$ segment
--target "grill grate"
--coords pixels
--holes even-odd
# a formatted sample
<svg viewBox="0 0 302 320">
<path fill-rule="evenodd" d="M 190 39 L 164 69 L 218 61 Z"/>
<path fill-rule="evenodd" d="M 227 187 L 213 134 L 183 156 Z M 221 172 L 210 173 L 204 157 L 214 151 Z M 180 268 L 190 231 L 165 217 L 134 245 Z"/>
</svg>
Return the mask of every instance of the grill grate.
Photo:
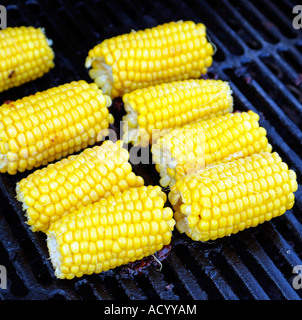
<svg viewBox="0 0 302 320">
<path fill-rule="evenodd" d="M 261 114 L 261 125 L 267 129 L 268 137 L 274 148 L 289 165 L 297 172 L 299 187 L 294 208 L 281 217 L 257 227 L 211 243 L 195 243 L 175 230 L 169 256 L 162 261 L 162 271 L 154 261 L 140 273 L 127 274 L 122 267 L 99 274 L 71 280 L 58 280 L 54 277 L 46 246 L 45 235 L 31 232 L 26 225 L 20 205 L 15 199 L 15 184 L 29 172 L 14 176 L 0 175 L 0 264 L 7 268 L 9 286 L 6 290 L 0 289 L 0 299 L 6 300 L 25 299 L 105 300 L 116 299 L 152 300 L 263 299 L 302 299 L 302 290 L 292 289 L 293 271 L 294 265 L 302 265 L 302 156 L 301 152 L 302 138 L 302 66 L 301 62 L 302 42 L 302 32 L 292 27 L 292 9 L 296 2 L 289 0 L 270 1 L 206 0 L 169 1 L 149 0 L 142 2 L 135 0 L 130 3 L 116 0 L 106 1 L 63 0 L 45 1 L 29 0 L 23 1 L 13 0 L 6 3 L 9 26 L 30 25 L 45 27 L 48 37 L 53 40 L 56 67 L 42 78 L 1 94 L 1 101 L 13 100 L 74 80 L 82 79 L 90 81 L 84 63 L 88 50 L 103 39 L 127 32 L 132 29 L 142 29 L 173 20 L 189 19 L 206 24 L 210 38 L 216 45 L 218 50 L 208 74 L 210 78 L 219 78 L 230 81 L 237 110 L 253 110 Z M 158 176 L 152 165 L 134 165 L 134 171 L 144 177 L 147 184 L 158 184 Z M 121 119 L 121 101 L 117 98 L 111 108 L 117 120 Z"/>
</svg>

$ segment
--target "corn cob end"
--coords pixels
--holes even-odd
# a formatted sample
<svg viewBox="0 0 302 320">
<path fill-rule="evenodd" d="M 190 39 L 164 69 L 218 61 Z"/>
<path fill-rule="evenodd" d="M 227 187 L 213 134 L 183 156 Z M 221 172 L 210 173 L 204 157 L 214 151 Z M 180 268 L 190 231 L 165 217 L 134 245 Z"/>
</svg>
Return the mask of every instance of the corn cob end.
<svg viewBox="0 0 302 320">
<path fill-rule="evenodd" d="M 113 115 L 109 113 L 108 107 L 112 104 L 112 100 L 108 95 L 104 95 L 94 82 L 89 84 L 85 81 L 81 80 L 54 87 L 27 97 L 1 105 L 0 110 L 0 172 L 14 174 L 42 166 L 60 159 L 93 145 L 103 139 L 108 133 L 109 124 L 114 122 Z"/>
<path fill-rule="evenodd" d="M 201 23 L 195 23 L 192 21 L 179 21 L 168 23 L 144 30 L 135 31 L 105 40 L 98 44 L 89 51 L 85 63 L 87 69 L 92 68 L 88 71 L 90 76 L 106 94 L 109 94 L 112 98 L 121 97 L 127 92 L 131 92 L 136 89 L 167 82 L 188 79 L 196 79 L 207 72 L 207 69 L 212 65 L 214 50 L 212 45 L 207 39 L 205 26 Z"/>
<path fill-rule="evenodd" d="M 102 57 L 92 57 L 88 56 L 86 59 L 85 64 L 85 68 L 90 69 L 89 71 L 89 75 L 103 92 L 103 93 L 108 95 L 111 96 L 112 94 L 112 87 L 113 81 L 112 68 L 110 65 L 106 64 L 105 59 Z"/>
<path fill-rule="evenodd" d="M 146 147 L 150 144 L 154 144 L 160 137 L 169 132 L 171 128 L 181 127 L 187 124 L 227 113 L 232 112 L 233 108 L 233 102 L 232 91 L 228 82 L 220 80 L 192 80 L 175 81 L 171 82 L 135 90 L 127 94 L 123 95 L 124 108 L 127 113 L 123 118 L 123 139 L 125 143 L 131 143 L 136 146 Z"/>
<path fill-rule="evenodd" d="M 153 160 L 160 175 L 160 185 L 163 187 L 173 186 L 182 176 L 203 168 L 206 166 L 230 161 L 257 153 L 262 152 L 272 152 L 272 147 L 267 140 L 265 128 L 259 126 L 259 116 L 254 112 L 250 110 L 246 112 L 229 113 L 225 115 L 215 116 L 205 120 L 200 120 L 182 127 L 171 130 L 166 134 L 159 138 L 156 143 L 152 145 L 151 150 Z"/>
<path fill-rule="evenodd" d="M 0 57 L 1 61 L 0 70 L 0 92 L 5 91 L 13 87 L 19 86 L 25 83 L 41 77 L 54 67 L 54 52 L 51 46 L 53 41 L 47 39 L 44 28 L 39 28 L 20 26 L 22 27 L 9 27 L 0 31 Z"/>
<path fill-rule="evenodd" d="M 144 185 L 144 179 L 133 172 L 129 159 L 129 153 L 123 146 L 123 141 L 120 140 L 115 143 L 109 140 L 103 142 L 102 146 L 96 146 L 92 148 L 88 148 L 78 155 L 73 155 L 49 165 L 43 169 L 37 170 L 17 183 L 16 190 L 17 196 L 17 200 L 21 202 L 27 220 L 27 224 L 31 226 L 31 231 L 40 231 L 44 232 L 48 230 L 50 224 L 61 218 L 65 214 L 79 209 L 80 207 L 88 205 L 117 192 L 126 190 L 132 187 L 139 187 Z"/>
<path fill-rule="evenodd" d="M 115 194 L 107 198 L 68 214 L 52 224 L 47 232 L 47 244 L 51 261 L 55 270 L 56 277 L 63 279 L 71 279 L 75 277 L 80 277 L 85 274 L 99 273 L 138 260 L 155 253 L 171 242 L 172 234 L 175 224 L 172 208 L 164 207 L 167 197 L 159 186 L 142 186 L 137 188 L 132 188 Z"/>
<path fill-rule="evenodd" d="M 169 200 L 175 210 L 174 217 L 176 221 L 176 227 L 181 233 L 185 233 L 192 239 L 196 241 L 205 241 L 212 240 L 233 234 L 250 227 L 254 227 L 281 215 L 293 207 L 295 199 L 294 193 L 298 187 L 295 172 L 289 169 L 276 152 L 272 153 L 264 152 L 247 157 L 207 168 L 198 172 L 186 176 L 175 183 L 169 194 Z"/>
</svg>

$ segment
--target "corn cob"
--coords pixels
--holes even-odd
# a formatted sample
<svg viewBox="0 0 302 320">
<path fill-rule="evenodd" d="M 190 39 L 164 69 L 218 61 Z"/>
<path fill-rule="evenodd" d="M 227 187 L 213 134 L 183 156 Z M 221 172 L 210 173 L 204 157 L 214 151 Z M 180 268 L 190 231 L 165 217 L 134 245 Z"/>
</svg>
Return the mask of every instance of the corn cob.
<svg viewBox="0 0 302 320">
<path fill-rule="evenodd" d="M 47 244 L 52 264 L 55 270 L 55 277 L 71 279 L 75 277 L 80 277 L 84 274 L 100 273 L 124 264 L 138 260 L 153 254 L 164 246 L 170 243 L 175 223 L 172 209 L 164 206 L 166 199 L 166 195 L 159 186 L 143 186 L 139 188 L 132 188 L 123 192 L 119 192 L 109 197 L 72 213 L 66 215 L 51 225 L 47 233 Z"/>
<path fill-rule="evenodd" d="M 267 139 L 265 129 L 259 126 L 259 116 L 252 111 L 238 113 L 230 113 L 226 115 L 215 117 L 174 129 L 159 139 L 152 145 L 151 150 L 156 169 L 160 174 L 160 183 L 162 187 L 170 187 L 183 176 L 190 173 L 196 169 L 200 169 L 208 165 L 236 158 L 243 157 L 264 151 L 271 152 L 272 148 Z"/>
<path fill-rule="evenodd" d="M 42 169 L 37 170 L 19 182 L 16 187 L 17 199 L 22 202 L 27 218 L 27 222 L 31 227 L 32 231 L 46 231 L 51 223 L 57 220 L 62 216 L 79 208 L 95 202 L 102 198 L 131 187 L 138 187 L 143 185 L 144 181 L 140 176 L 136 176 L 132 170 L 131 164 L 128 162 L 129 154 L 127 150 L 122 147 L 122 140 L 116 142 L 106 141 L 100 146 L 96 146 L 92 148 L 88 148 L 78 155 L 73 155 L 61 160 Z"/>
<path fill-rule="evenodd" d="M 173 82 L 136 90 L 123 96 L 124 107 L 127 113 L 123 118 L 123 139 L 125 143 L 131 142 L 135 145 L 139 145 L 145 147 L 154 142 L 170 128 L 179 127 L 191 122 L 201 119 L 206 119 L 216 115 L 221 115 L 233 111 L 233 104 L 232 93 L 228 83 L 220 80 L 185 80 L 181 81 Z"/>
<path fill-rule="evenodd" d="M 77 81 L 46 90 L 46 91 L 0 106 L 0 172 L 14 174 L 35 168 L 47 164 L 92 145 L 101 140 L 108 132 L 109 123 L 113 123 L 113 117 L 109 112 L 107 107 L 112 103 L 110 97 L 102 94 L 95 84 L 89 84 L 84 81 Z"/>
<path fill-rule="evenodd" d="M 0 31 L 0 92 L 7 90 L 33 80 L 42 76 L 54 67 L 54 53 L 50 46 L 50 42 L 46 37 L 43 30 L 39 28 L 29 27 L 11 27 Z"/>
<path fill-rule="evenodd" d="M 175 211 L 174 217 L 176 221 L 176 227 L 181 233 L 185 232 L 192 239 L 198 241 L 205 241 L 212 240 L 233 234 L 250 227 L 254 227 L 259 224 L 281 215 L 293 207 L 295 198 L 294 193 L 297 189 L 296 173 L 290 170 L 277 153 L 268 153 L 264 152 L 214 166 L 210 166 L 203 170 L 183 177 L 170 190 L 169 199 Z"/>
<path fill-rule="evenodd" d="M 180 21 L 167 23 L 150 29 L 135 31 L 105 40 L 90 50 L 85 64 L 86 68 L 92 67 L 89 72 L 90 77 L 97 83 L 104 93 L 110 95 L 112 99 L 123 95 L 136 89 L 167 82 L 188 79 L 195 79 L 206 73 L 208 68 L 212 63 L 213 47 L 211 43 L 207 41 L 206 34 L 206 29 L 204 25 L 200 23 L 196 24 L 191 21 Z"/>
</svg>

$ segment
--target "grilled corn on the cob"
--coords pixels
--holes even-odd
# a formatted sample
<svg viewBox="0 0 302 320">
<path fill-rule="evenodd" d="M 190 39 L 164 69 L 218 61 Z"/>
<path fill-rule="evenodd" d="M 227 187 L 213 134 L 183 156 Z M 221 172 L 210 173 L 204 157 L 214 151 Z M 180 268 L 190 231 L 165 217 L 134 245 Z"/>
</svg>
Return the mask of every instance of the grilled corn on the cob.
<svg viewBox="0 0 302 320">
<path fill-rule="evenodd" d="M 109 123 L 113 123 L 113 116 L 107 111 L 111 103 L 111 98 L 101 92 L 95 84 L 89 84 L 84 81 L 74 81 L 21 99 L 7 104 L 3 104 L 0 108 L 0 172 L 13 174 L 38 167 L 54 161 L 92 145 L 101 140 L 108 132 Z"/>
<path fill-rule="evenodd" d="M 231 89 L 228 83 L 220 80 L 185 80 L 173 82 L 136 90 L 123 96 L 124 107 L 127 113 L 123 118 L 123 139 L 125 143 L 131 142 L 135 145 L 139 145 L 145 147 L 154 142 L 169 129 L 182 126 L 190 122 L 202 119 L 206 119 L 216 115 L 221 115 L 233 111 L 233 101 Z"/>
<path fill-rule="evenodd" d="M 151 150 L 157 171 L 160 173 L 160 183 L 162 187 L 170 187 L 183 176 L 197 169 L 200 169 L 208 165 L 237 158 L 246 156 L 264 151 L 271 152 L 272 148 L 267 139 L 265 129 L 259 126 L 259 115 L 252 111 L 238 113 L 231 113 L 215 117 L 174 129 L 159 139 L 152 145 Z"/>
<path fill-rule="evenodd" d="M 46 37 L 43 30 L 40 28 L 28 27 L 21 26 L 23 27 L 10 27 L 0 31 L 0 92 L 7 90 L 13 87 L 19 86 L 42 76 L 54 67 L 54 53 L 50 46 L 50 42 Z"/>
<path fill-rule="evenodd" d="M 120 97 L 125 93 L 141 88 L 166 82 L 188 79 L 198 78 L 207 72 L 207 68 L 212 64 L 213 47 L 211 43 L 207 41 L 206 34 L 206 29 L 203 24 L 190 21 L 169 22 L 150 29 L 136 31 L 105 40 L 90 50 L 85 64 L 87 68 L 93 67 L 89 72 L 91 77 L 105 93 L 111 96 L 111 98 Z"/>
<path fill-rule="evenodd" d="M 198 241 L 214 240 L 257 225 L 283 214 L 293 206 L 295 197 L 294 193 L 297 189 L 296 173 L 290 170 L 277 153 L 263 153 L 258 154 L 213 166 L 208 167 L 198 172 L 187 175 L 175 183 L 169 194 L 169 199 L 175 211 L 176 227 L 181 233 L 185 232 L 191 239 Z"/>
<path fill-rule="evenodd" d="M 72 213 L 66 215 L 51 225 L 47 233 L 47 243 L 52 263 L 57 277 L 71 279 L 75 277 L 80 277 L 85 274 L 99 273 L 153 254 L 164 246 L 170 243 L 175 222 L 172 209 L 164 206 L 166 199 L 166 195 L 159 186 L 143 186 L 139 188 L 132 188 L 123 192 L 119 192 L 109 197 Z"/>
<path fill-rule="evenodd" d="M 110 141 L 106 141 L 100 146 L 85 149 L 81 154 L 70 156 L 33 173 L 19 182 L 16 189 L 17 193 L 17 199 L 22 202 L 23 208 L 26 212 L 27 222 L 31 227 L 32 231 L 46 231 L 51 223 L 57 220 L 65 214 L 97 201 L 102 198 L 131 187 L 138 187 L 143 185 L 144 181 L 140 176 L 136 176 L 132 170 L 131 164 L 128 162 L 129 154 L 127 150 L 122 147 L 122 141 L 120 140 L 115 143 Z"/>
</svg>

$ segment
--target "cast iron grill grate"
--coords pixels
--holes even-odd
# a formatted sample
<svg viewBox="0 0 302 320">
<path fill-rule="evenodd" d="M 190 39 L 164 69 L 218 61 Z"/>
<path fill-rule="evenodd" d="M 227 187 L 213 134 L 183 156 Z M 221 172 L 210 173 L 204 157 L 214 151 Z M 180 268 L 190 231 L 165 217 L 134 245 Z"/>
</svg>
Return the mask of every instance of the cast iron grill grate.
<svg viewBox="0 0 302 320">
<path fill-rule="evenodd" d="M 132 29 L 142 29 L 173 20 L 189 19 L 206 24 L 210 38 L 216 45 L 218 50 L 214 58 L 214 63 L 207 76 L 211 78 L 219 78 L 230 81 L 237 110 L 253 110 L 261 114 L 261 125 L 267 129 L 269 139 L 274 148 L 289 165 L 297 172 L 299 187 L 294 208 L 281 217 L 260 226 L 208 244 L 194 242 L 175 231 L 169 255 L 162 262 L 162 270 L 154 261 L 140 273 L 129 274 L 122 267 L 99 274 L 72 280 L 58 280 L 54 277 L 43 234 L 31 232 L 26 225 L 20 205 L 15 199 L 15 185 L 26 173 L 15 176 L 0 175 L 0 264 L 7 268 L 9 286 L 6 290 L 0 289 L 0 299 L 8 300 L 17 299 L 64 299 L 68 300 L 85 299 L 149 299 L 178 300 L 229 299 L 302 299 L 302 290 L 295 290 L 291 284 L 294 276 L 292 272 L 294 265 L 302 265 L 302 185 L 302 156 L 301 152 L 302 138 L 302 66 L 300 57 L 302 52 L 302 31 L 292 27 L 294 1 L 281 0 L 274 2 L 267 0 L 257 1 L 221 0 L 205 1 L 192 0 L 182 1 L 135 0 L 128 2 L 115 0 L 107 1 L 62 0 L 46 1 L 29 0 L 23 1 L 13 0 L 6 3 L 9 26 L 26 25 L 43 26 L 53 43 L 56 67 L 42 78 L 1 94 L 1 101 L 12 100 L 74 80 L 84 79 L 90 82 L 84 63 L 88 50 L 103 39 L 127 32 Z M 158 176 L 152 165 L 135 165 L 134 170 L 143 176 L 148 184 L 158 184 Z M 121 117 L 120 109 L 121 103 L 117 98 L 111 108 L 118 121 Z"/>
</svg>

